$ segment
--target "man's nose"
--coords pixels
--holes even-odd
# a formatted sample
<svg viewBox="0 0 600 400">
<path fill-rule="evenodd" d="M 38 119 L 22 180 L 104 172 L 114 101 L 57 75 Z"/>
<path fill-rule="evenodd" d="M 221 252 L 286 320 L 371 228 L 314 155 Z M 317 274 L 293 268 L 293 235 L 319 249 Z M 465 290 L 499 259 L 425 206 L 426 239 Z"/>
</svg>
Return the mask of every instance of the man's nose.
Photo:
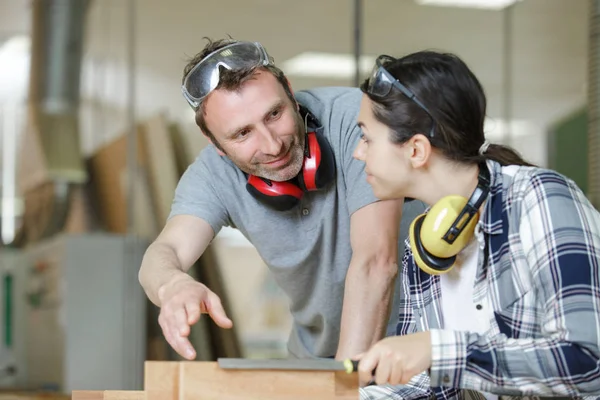
<svg viewBox="0 0 600 400">
<path fill-rule="evenodd" d="M 283 142 L 280 137 L 276 132 L 270 130 L 263 126 L 261 133 L 263 140 L 263 153 L 267 155 L 277 156 L 280 155 L 283 147 Z"/>
</svg>

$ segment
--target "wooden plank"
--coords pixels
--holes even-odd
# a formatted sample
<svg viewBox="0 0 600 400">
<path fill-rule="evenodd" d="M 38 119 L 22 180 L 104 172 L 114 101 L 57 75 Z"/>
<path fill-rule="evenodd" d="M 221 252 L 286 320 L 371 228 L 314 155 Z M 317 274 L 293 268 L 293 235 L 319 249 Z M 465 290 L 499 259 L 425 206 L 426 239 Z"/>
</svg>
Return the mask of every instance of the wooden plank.
<svg viewBox="0 0 600 400">
<path fill-rule="evenodd" d="M 155 218 L 161 226 L 165 223 L 170 212 L 174 193 L 179 179 L 175 157 L 175 153 L 167 121 L 164 115 L 159 114 L 140 124 L 141 138 L 141 145 L 147 165 L 149 176 L 149 181 L 152 194 Z"/>
<path fill-rule="evenodd" d="M 36 393 L 22 392 L 6 392 L 3 390 L 0 394 L 0 400 L 71 400 L 72 397 L 64 394 L 43 392 Z"/>
<path fill-rule="evenodd" d="M 106 230 L 113 233 L 127 233 L 128 229 L 127 207 L 128 203 L 129 174 L 127 161 L 128 151 L 127 135 L 123 135 L 99 148 L 89 161 L 92 183 L 95 193 L 95 197 L 99 206 L 101 219 Z M 154 238 L 159 231 L 153 211 L 153 201 L 147 175 L 147 163 L 142 146 L 142 133 L 138 131 L 136 148 L 137 152 L 137 173 L 133 184 L 134 188 L 133 211 L 134 228 L 132 233 L 148 238 Z"/>
<path fill-rule="evenodd" d="M 103 399 L 106 400 L 145 400 L 145 391 L 108 391 L 104 391 L 104 395 Z"/>
<path fill-rule="evenodd" d="M 358 377 L 357 373 L 349 374 L 343 371 L 334 371 L 335 391 L 335 398 L 346 399 L 358 399 L 359 395 L 358 388 L 359 388 L 358 381 Z"/>
<path fill-rule="evenodd" d="M 72 391 L 72 400 L 145 400 L 145 392 L 141 391 L 124 391 L 110 390 L 104 391 L 101 390 L 97 391 Z"/>
<path fill-rule="evenodd" d="M 72 392 L 72 400 L 103 400 L 104 396 L 104 391 L 98 390 L 100 391 L 89 391 L 77 390 Z"/>
<path fill-rule="evenodd" d="M 233 314 L 231 306 L 230 293 L 228 293 L 223 277 L 222 267 L 217 256 L 213 245 L 209 245 L 199 259 L 194 265 L 193 268 L 199 281 L 204 283 L 215 293 L 220 297 L 222 305 L 227 315 L 232 316 Z M 224 357 L 229 358 L 237 358 L 242 356 L 242 350 L 238 335 L 237 329 L 235 325 L 229 329 L 220 328 L 212 319 L 208 319 L 207 324 L 209 334 L 211 338 L 211 351 L 216 358 Z"/>
<path fill-rule="evenodd" d="M 358 400 L 358 375 L 335 371 L 313 371 L 241 370 L 225 370 L 220 368 L 216 362 L 181 362 L 179 385 L 179 400 L 220 400 L 226 398 L 230 400 L 259 400 L 324 399 Z"/>
<path fill-rule="evenodd" d="M 147 400 L 179 400 L 180 363 L 175 361 L 146 361 L 144 375 L 144 388 Z"/>
</svg>

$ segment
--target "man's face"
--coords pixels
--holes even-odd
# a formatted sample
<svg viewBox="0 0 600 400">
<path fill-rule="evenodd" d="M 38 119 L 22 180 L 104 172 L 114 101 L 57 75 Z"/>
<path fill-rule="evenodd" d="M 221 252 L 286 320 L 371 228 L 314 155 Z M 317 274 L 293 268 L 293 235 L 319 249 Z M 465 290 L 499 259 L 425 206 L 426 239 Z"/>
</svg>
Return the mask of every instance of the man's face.
<svg viewBox="0 0 600 400">
<path fill-rule="evenodd" d="M 279 81 L 269 72 L 259 71 L 236 91 L 215 90 L 205 101 L 204 107 L 206 124 L 224 152 L 242 171 L 274 181 L 285 181 L 297 176 L 303 164 L 305 135 L 303 122 L 295 104 L 290 100 Z"/>
</svg>

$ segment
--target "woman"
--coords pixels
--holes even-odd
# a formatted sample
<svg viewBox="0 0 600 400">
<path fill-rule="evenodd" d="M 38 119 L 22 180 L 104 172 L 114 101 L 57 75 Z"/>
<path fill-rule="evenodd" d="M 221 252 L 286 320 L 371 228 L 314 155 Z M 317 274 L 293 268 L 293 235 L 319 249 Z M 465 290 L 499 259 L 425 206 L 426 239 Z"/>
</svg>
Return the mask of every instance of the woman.
<svg viewBox="0 0 600 400">
<path fill-rule="evenodd" d="M 486 99 L 480 83 L 467 66 L 455 55 L 425 51 L 400 58 L 380 57 L 370 78 L 362 85 L 363 97 L 358 123 L 365 134 L 354 155 L 365 162 L 368 180 L 379 199 L 406 198 L 420 199 L 432 207 L 412 223 L 410 240 L 401 267 L 405 295 L 399 310 L 398 336 L 383 339 L 358 357 L 360 381 L 403 386 L 369 386 L 360 390 L 364 398 L 463 397 L 465 388 L 476 391 L 491 399 L 499 395 L 580 396 L 600 392 L 600 216 L 574 182 L 553 171 L 532 166 L 508 147 L 487 143 L 484 133 Z"/>
</svg>

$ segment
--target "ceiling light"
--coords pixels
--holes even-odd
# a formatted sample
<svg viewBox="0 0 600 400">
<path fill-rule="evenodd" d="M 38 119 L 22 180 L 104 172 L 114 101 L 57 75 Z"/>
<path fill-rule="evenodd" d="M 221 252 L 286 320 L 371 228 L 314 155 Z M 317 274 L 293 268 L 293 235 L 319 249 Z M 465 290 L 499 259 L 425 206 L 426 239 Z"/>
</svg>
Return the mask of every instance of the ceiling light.
<svg viewBox="0 0 600 400">
<path fill-rule="evenodd" d="M 492 141 L 501 141 L 509 137 L 520 137 L 530 135 L 535 132 L 535 128 L 530 121 L 526 120 L 514 119 L 507 123 L 506 119 L 486 117 L 484 124 L 484 130 L 486 138 Z"/>
<path fill-rule="evenodd" d="M 415 0 L 417 4 L 423 5 L 442 6 L 452 7 L 473 8 L 500 10 L 522 0 Z"/>
<path fill-rule="evenodd" d="M 296 76 L 345 79 L 354 77 L 356 64 L 354 56 L 350 54 L 340 54 L 309 52 L 300 54 L 286 61 L 281 64 L 281 68 L 287 75 Z M 366 74 L 371 70 L 375 62 L 376 56 L 360 56 L 360 74 Z"/>
<path fill-rule="evenodd" d="M 0 47 L 0 89 L 0 104 L 5 103 L 13 103 L 22 101 L 27 95 L 28 80 L 30 65 L 30 38 L 26 36 L 14 36 L 5 41 Z"/>
</svg>

